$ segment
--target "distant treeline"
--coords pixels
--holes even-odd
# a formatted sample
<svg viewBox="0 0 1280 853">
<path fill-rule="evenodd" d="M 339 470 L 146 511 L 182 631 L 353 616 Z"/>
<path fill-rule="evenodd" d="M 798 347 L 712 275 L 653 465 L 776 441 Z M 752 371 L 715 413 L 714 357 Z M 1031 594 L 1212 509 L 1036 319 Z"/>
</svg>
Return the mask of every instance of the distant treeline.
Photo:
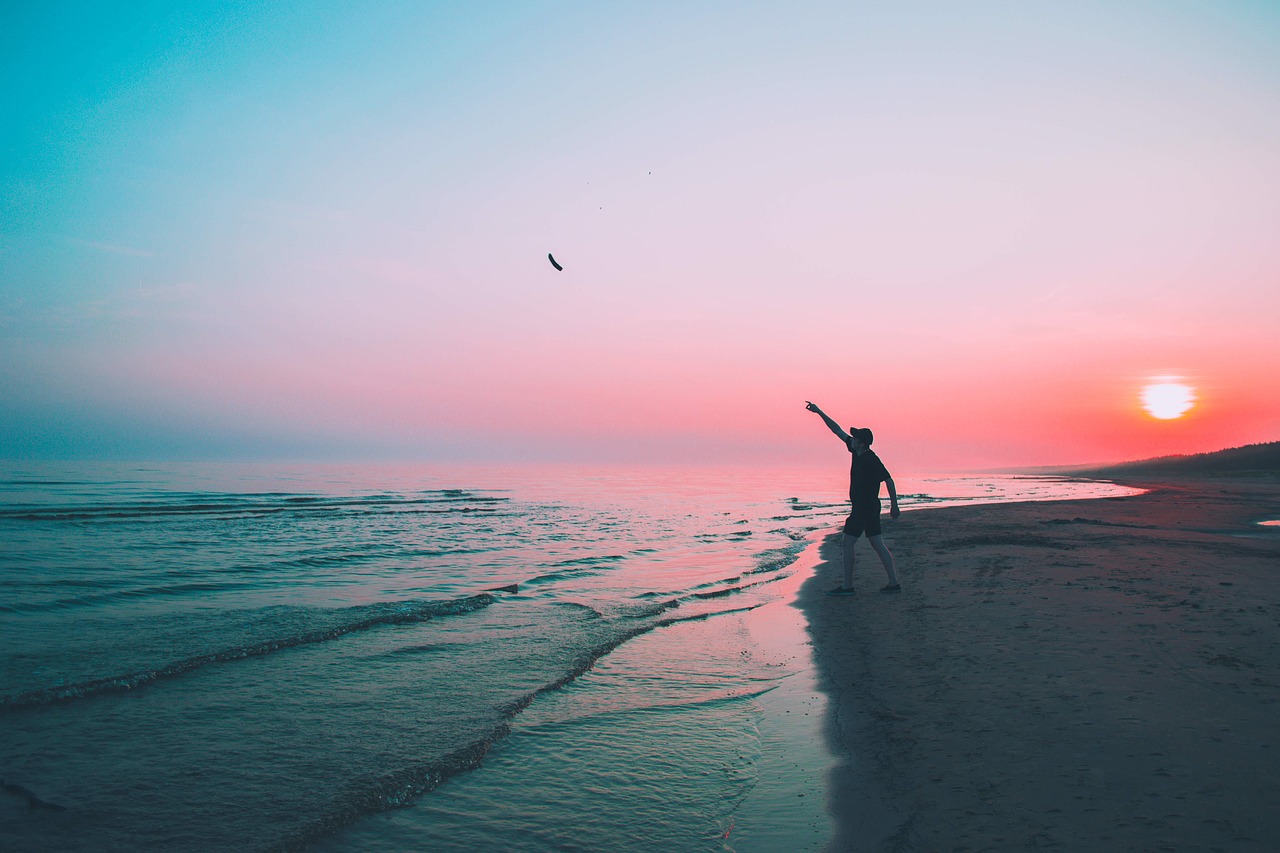
<svg viewBox="0 0 1280 853">
<path fill-rule="evenodd" d="M 1069 472 L 1074 475 L 1104 476 L 1142 474 L 1245 474 L 1253 472 L 1280 472 L 1280 441 L 1248 445 L 1214 452 L 1191 455 L 1176 455 L 1123 463 L 1102 467 L 1072 468 Z"/>
</svg>

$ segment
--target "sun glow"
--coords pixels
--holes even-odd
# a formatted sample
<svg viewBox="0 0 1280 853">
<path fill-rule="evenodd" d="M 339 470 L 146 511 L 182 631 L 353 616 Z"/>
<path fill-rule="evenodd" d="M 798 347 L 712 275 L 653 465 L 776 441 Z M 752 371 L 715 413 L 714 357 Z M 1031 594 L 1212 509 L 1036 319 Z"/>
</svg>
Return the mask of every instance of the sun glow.
<svg viewBox="0 0 1280 853">
<path fill-rule="evenodd" d="M 1152 417 L 1163 420 L 1170 420 L 1179 418 L 1192 408 L 1196 399 L 1195 390 L 1175 377 L 1157 377 L 1144 387 L 1141 393 L 1142 405 Z"/>
</svg>

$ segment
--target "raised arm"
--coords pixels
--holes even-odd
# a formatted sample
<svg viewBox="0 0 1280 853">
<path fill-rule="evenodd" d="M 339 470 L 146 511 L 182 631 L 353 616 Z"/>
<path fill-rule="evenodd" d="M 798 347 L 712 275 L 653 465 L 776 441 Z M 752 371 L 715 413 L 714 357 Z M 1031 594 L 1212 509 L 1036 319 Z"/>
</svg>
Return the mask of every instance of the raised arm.
<svg viewBox="0 0 1280 853">
<path fill-rule="evenodd" d="M 840 426 L 814 403 L 806 401 L 806 410 L 817 413 L 823 420 L 831 431 L 846 444 L 848 444 L 850 437 Z"/>
</svg>

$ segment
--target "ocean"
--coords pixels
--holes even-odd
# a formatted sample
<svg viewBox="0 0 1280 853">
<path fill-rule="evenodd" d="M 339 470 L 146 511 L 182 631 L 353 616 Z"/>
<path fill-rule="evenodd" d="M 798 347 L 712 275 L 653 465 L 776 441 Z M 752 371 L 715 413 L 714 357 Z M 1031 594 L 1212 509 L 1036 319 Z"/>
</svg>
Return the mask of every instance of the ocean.
<svg viewBox="0 0 1280 853">
<path fill-rule="evenodd" d="M 798 850 L 822 846 L 822 755 L 803 759 L 785 742 L 788 730 L 820 731 L 820 701 L 804 720 L 778 722 L 776 696 L 810 668 L 801 622 L 783 641 L 763 639 L 811 565 L 799 556 L 844 519 L 845 470 L 492 466 L 6 463 L 0 469 L 0 832 L 6 850 L 322 850 L 751 850 L 782 832 Z M 1046 499 L 1129 492 L 1113 486 L 1034 477 L 916 477 L 898 479 L 904 511 L 975 501 Z M 784 758 L 811 789 L 804 802 L 762 803 Z M 861 567 L 878 580 L 880 568 L 868 548 Z"/>
</svg>

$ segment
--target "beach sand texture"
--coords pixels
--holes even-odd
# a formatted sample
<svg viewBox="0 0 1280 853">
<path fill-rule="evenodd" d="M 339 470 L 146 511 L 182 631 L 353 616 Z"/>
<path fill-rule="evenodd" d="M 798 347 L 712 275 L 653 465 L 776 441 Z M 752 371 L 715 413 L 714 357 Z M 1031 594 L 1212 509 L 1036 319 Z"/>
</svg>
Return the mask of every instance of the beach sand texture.
<svg viewBox="0 0 1280 853">
<path fill-rule="evenodd" d="M 905 588 L 901 595 L 880 595 L 883 571 L 866 542 L 858 543 L 857 596 L 845 600 L 822 594 L 839 579 L 839 535 L 822 544 L 823 563 L 801 591 L 821 682 L 830 693 L 828 735 L 843 763 L 834 770 L 830 790 L 838 834 L 830 849 L 943 850 L 1023 849 L 1132 850 L 1273 850 L 1280 846 L 1280 532 L 1256 522 L 1280 517 L 1280 476 L 1270 475 L 1133 484 L 1153 489 L 1141 496 L 1085 501 L 970 506 L 908 513 L 885 530 Z"/>
</svg>

